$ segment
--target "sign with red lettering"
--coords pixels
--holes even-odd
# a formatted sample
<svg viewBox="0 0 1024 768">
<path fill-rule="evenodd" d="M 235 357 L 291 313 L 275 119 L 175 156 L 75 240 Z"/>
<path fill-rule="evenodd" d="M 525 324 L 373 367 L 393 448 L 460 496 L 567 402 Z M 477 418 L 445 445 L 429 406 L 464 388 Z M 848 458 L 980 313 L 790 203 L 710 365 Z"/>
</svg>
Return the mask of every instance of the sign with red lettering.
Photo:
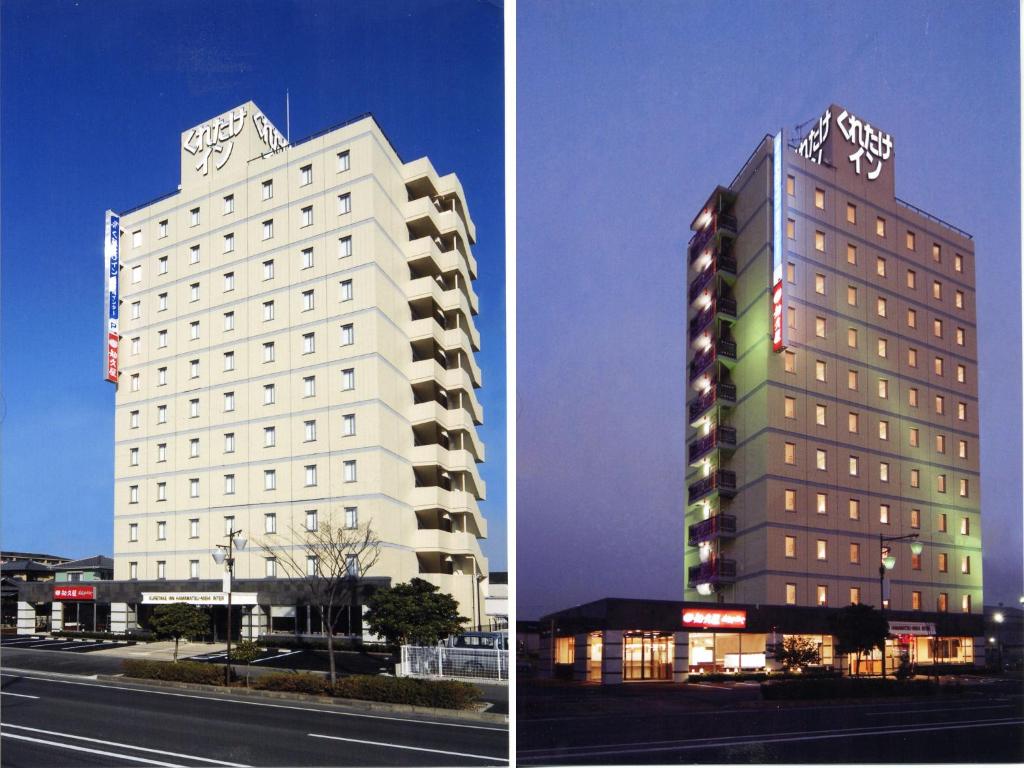
<svg viewBox="0 0 1024 768">
<path fill-rule="evenodd" d="M 54 601 L 81 600 L 91 600 L 95 599 L 95 588 L 92 586 L 71 586 L 55 585 L 53 597 Z"/>
<path fill-rule="evenodd" d="M 118 383 L 118 370 L 119 342 L 118 333 L 114 332 L 108 332 L 107 349 L 107 361 L 106 380 L 114 383 Z"/>
<path fill-rule="evenodd" d="M 782 282 L 780 279 L 775 285 L 772 291 L 772 335 L 773 351 L 777 352 L 783 349 L 783 291 Z"/>
<path fill-rule="evenodd" d="M 710 609 L 684 609 L 682 613 L 682 623 L 683 627 L 700 628 L 717 628 L 742 629 L 746 627 L 746 610 Z"/>
</svg>

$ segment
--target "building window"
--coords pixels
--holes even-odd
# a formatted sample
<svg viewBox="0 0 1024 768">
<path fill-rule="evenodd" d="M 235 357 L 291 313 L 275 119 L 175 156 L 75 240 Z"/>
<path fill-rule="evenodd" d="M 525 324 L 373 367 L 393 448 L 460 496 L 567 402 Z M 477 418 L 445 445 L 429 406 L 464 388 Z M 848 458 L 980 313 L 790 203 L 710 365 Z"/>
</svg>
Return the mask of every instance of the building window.
<svg viewBox="0 0 1024 768">
<path fill-rule="evenodd" d="M 265 578 L 275 578 L 277 574 L 277 562 L 275 557 L 265 557 Z"/>
<path fill-rule="evenodd" d="M 851 368 L 848 372 L 848 389 L 854 391 L 858 390 L 859 384 L 858 378 L 859 380 L 858 372 Z"/>
<path fill-rule="evenodd" d="M 301 250 L 301 269 L 307 269 L 314 267 L 314 249 L 312 247 Z"/>
<path fill-rule="evenodd" d="M 313 225 L 313 210 L 312 206 L 308 206 L 301 209 L 301 227 L 307 227 Z"/>
<path fill-rule="evenodd" d="M 825 361 L 818 360 L 816 363 L 816 380 L 820 382 L 826 382 L 826 365 Z"/>
<path fill-rule="evenodd" d="M 963 258 L 960 254 L 956 254 L 954 258 L 954 267 L 956 272 L 961 273 L 963 272 Z"/>
<path fill-rule="evenodd" d="M 855 286 L 849 285 L 847 291 L 847 301 L 849 306 L 857 306 L 857 289 Z"/>
<path fill-rule="evenodd" d="M 236 490 L 235 479 L 235 474 L 224 474 L 224 493 L 227 495 L 234 495 Z"/>
<path fill-rule="evenodd" d="M 816 449 L 816 468 L 819 470 L 827 470 L 827 452 L 823 449 Z"/>
<path fill-rule="evenodd" d="M 958 454 L 959 458 L 964 459 L 968 459 L 967 441 L 961 438 L 958 442 Z"/>
<path fill-rule="evenodd" d="M 879 507 L 879 523 L 883 525 L 888 525 L 890 521 L 890 505 L 886 504 L 881 504 Z"/>
<path fill-rule="evenodd" d="M 890 438 L 888 436 L 889 432 L 888 428 L 890 424 L 885 420 L 880 420 L 878 426 L 878 436 L 880 440 L 886 441 Z"/>
<path fill-rule="evenodd" d="M 919 428 L 911 427 L 909 430 L 909 447 L 919 447 Z"/>
<path fill-rule="evenodd" d="M 796 373 L 795 361 L 796 357 L 794 352 L 787 350 L 783 354 L 784 364 L 784 371 L 787 373 Z"/>
<path fill-rule="evenodd" d="M 340 282 L 340 301 L 351 301 L 353 298 L 353 283 L 351 279 L 347 279 Z"/>
<path fill-rule="evenodd" d="M 825 252 L 825 233 L 821 231 L 815 231 L 815 247 L 816 251 L 821 252 Z"/>
<path fill-rule="evenodd" d="M 276 444 L 276 428 L 272 426 L 264 427 L 264 447 L 274 447 Z"/>
<path fill-rule="evenodd" d="M 860 543 L 850 543 L 849 548 L 849 562 L 852 564 L 860 564 Z"/>
<path fill-rule="evenodd" d="M 796 308 L 792 306 L 787 306 L 787 327 L 791 329 L 796 329 Z"/>
<path fill-rule="evenodd" d="M 276 470 L 272 469 L 264 470 L 264 489 L 267 491 L 271 491 L 276 489 Z"/>
<path fill-rule="evenodd" d="M 140 388 L 140 376 L 137 372 L 131 375 L 130 382 L 130 388 L 132 392 L 137 392 Z"/>
<path fill-rule="evenodd" d="M 306 575 L 311 576 L 315 576 L 318 572 L 318 558 L 315 556 L 307 556 L 306 561 Z"/>
<path fill-rule="evenodd" d="M 235 437 L 234 433 L 224 433 L 224 453 L 233 453 L 235 450 Z"/>
<path fill-rule="evenodd" d="M 887 358 L 887 339 L 883 338 L 879 338 L 877 342 L 877 353 L 880 358 Z"/>
<path fill-rule="evenodd" d="M 795 219 L 788 218 L 786 224 L 786 233 L 787 239 L 795 240 Z"/>
<path fill-rule="evenodd" d="M 358 509 L 355 507 L 346 507 L 344 511 L 345 513 L 345 528 L 350 529 L 354 529 L 358 527 Z"/>
<path fill-rule="evenodd" d="M 157 561 L 157 579 L 162 580 L 166 578 L 166 561 Z"/>
<path fill-rule="evenodd" d="M 234 525 L 235 519 L 233 515 L 229 515 L 224 517 L 224 535 L 227 536 L 231 534 L 235 531 Z"/>
<path fill-rule="evenodd" d="M 345 193 L 338 196 L 338 215 L 347 214 L 351 212 L 351 197 L 350 193 Z"/>
<path fill-rule="evenodd" d="M 199 292 L 200 284 L 198 282 L 190 284 L 190 301 L 195 302 L 199 301 Z"/>
<path fill-rule="evenodd" d="M 339 258 L 350 257 L 352 254 L 352 240 L 351 236 L 344 236 L 339 239 Z"/>
<path fill-rule="evenodd" d="M 131 303 L 131 319 L 136 320 L 141 318 L 141 303 L 138 301 L 136 301 Z"/>
<path fill-rule="evenodd" d="M 200 321 L 190 321 L 190 340 L 195 340 L 199 339 L 200 335 Z"/>
<path fill-rule="evenodd" d="M 303 342 L 303 354 L 311 354 L 315 352 L 315 333 L 311 333 L 303 334 L 302 338 Z"/>
<path fill-rule="evenodd" d="M 910 470 L 910 483 L 911 487 L 916 488 L 920 488 L 920 470 L 915 468 Z"/>
<path fill-rule="evenodd" d="M 343 463 L 343 470 L 344 482 L 357 482 L 357 469 L 356 460 L 345 460 Z"/>
<path fill-rule="evenodd" d="M 265 525 L 264 526 L 264 532 L 268 534 L 275 534 L 277 531 L 277 518 L 276 513 L 266 513 L 264 516 Z"/>
<path fill-rule="evenodd" d="M 303 378 L 303 397 L 315 397 L 315 376 L 307 376 Z"/>
<path fill-rule="evenodd" d="M 887 302 L 886 298 L 882 297 L 877 297 L 877 312 L 878 316 L 883 318 L 887 317 Z"/>
<path fill-rule="evenodd" d="M 190 498 L 199 498 L 199 478 L 192 478 L 189 480 Z"/>
<path fill-rule="evenodd" d="M 796 558 L 796 536 L 785 535 L 784 544 L 785 547 L 784 552 L 786 558 Z"/>
<path fill-rule="evenodd" d="M 795 489 L 784 489 L 784 511 L 789 512 L 796 512 L 796 493 Z"/>
<path fill-rule="evenodd" d="M 888 379 L 878 379 L 878 397 L 881 399 L 888 399 L 889 391 L 888 383 L 889 385 Z"/>
<path fill-rule="evenodd" d="M 826 318 L 818 316 L 815 320 L 815 333 L 817 337 L 822 338 L 826 338 Z"/>
<path fill-rule="evenodd" d="M 918 388 L 910 388 L 908 391 L 908 405 L 915 408 L 918 407 Z"/>
<path fill-rule="evenodd" d="M 886 462 L 880 462 L 879 469 L 879 478 L 881 482 L 889 482 L 889 464 Z"/>
<path fill-rule="evenodd" d="M 139 448 L 134 447 L 129 449 L 129 466 L 139 466 Z"/>
<path fill-rule="evenodd" d="M 795 419 L 795 408 L 796 398 L 789 396 L 785 396 L 784 401 L 784 417 L 790 419 Z"/>
<path fill-rule="evenodd" d="M 167 367 L 160 367 L 157 371 L 157 386 L 165 386 L 167 383 Z"/>
<path fill-rule="evenodd" d="M 229 311 L 224 313 L 223 317 L 224 319 L 224 331 L 230 331 L 234 330 L 235 325 L 234 320 L 234 311 Z"/>
<path fill-rule="evenodd" d="M 166 237 L 168 233 L 168 220 L 163 220 L 159 222 L 158 229 L 158 237 L 162 238 Z"/>
<path fill-rule="evenodd" d="M 932 294 L 934 299 L 941 300 L 942 296 L 942 285 L 940 281 L 936 280 L 933 283 L 933 287 Z"/>
<path fill-rule="evenodd" d="M 966 403 L 962 402 L 958 402 L 957 407 L 957 419 L 961 421 L 966 421 Z"/>
<path fill-rule="evenodd" d="M 938 474 L 936 480 L 937 491 L 940 493 L 946 493 L 947 483 L 947 476 L 944 474 Z"/>
<path fill-rule="evenodd" d="M 817 514 L 827 514 L 827 494 L 820 492 L 816 493 L 816 510 Z"/>
<path fill-rule="evenodd" d="M 818 539 L 816 542 L 816 560 L 823 561 L 827 560 L 827 541 L 823 539 Z"/>
<path fill-rule="evenodd" d="M 856 587 L 852 587 L 849 591 L 850 599 L 850 604 L 856 605 L 860 603 L 860 589 Z"/>
<path fill-rule="evenodd" d="M 167 409 L 166 405 L 159 405 L 157 408 L 157 423 L 162 424 L 166 423 L 167 419 Z"/>
<path fill-rule="evenodd" d="M 308 420 L 304 422 L 304 441 L 309 442 L 317 440 L 316 433 L 316 420 Z"/>
<path fill-rule="evenodd" d="M 138 542 L 138 523 L 129 523 L 129 542 Z"/>
<path fill-rule="evenodd" d="M 194 518 L 189 520 L 189 537 L 194 539 L 199 537 L 199 518 Z"/>
<path fill-rule="evenodd" d="M 312 183 L 312 165 L 307 165 L 300 168 L 300 186 L 308 185 Z"/>
<path fill-rule="evenodd" d="M 850 456 L 848 462 L 849 476 L 859 476 L 859 457 L 855 456 Z"/>
<path fill-rule="evenodd" d="M 190 378 L 195 379 L 199 377 L 199 360 L 190 360 Z"/>
<path fill-rule="evenodd" d="M 938 553 L 938 571 L 943 573 L 948 572 L 948 555 L 945 553 Z"/>
<path fill-rule="evenodd" d="M 223 354 L 224 365 L 223 370 L 226 371 L 233 371 L 235 368 L 235 356 L 233 351 L 230 351 Z"/>
<path fill-rule="evenodd" d="M 784 462 L 789 465 L 795 465 L 796 459 L 795 449 L 796 449 L 795 443 L 786 442 L 784 446 Z"/>
<path fill-rule="evenodd" d="M 939 434 L 935 434 L 935 444 L 937 453 L 944 454 L 945 452 L 945 435 Z"/>
<path fill-rule="evenodd" d="M 827 585 L 817 585 L 816 596 L 817 594 L 817 605 L 822 606 L 827 606 Z"/>
<path fill-rule="evenodd" d="M 961 573 L 967 575 L 971 573 L 971 561 L 969 555 L 963 555 L 961 562 Z"/>
<path fill-rule="evenodd" d="M 318 527 L 318 523 L 317 510 L 306 510 L 306 531 L 316 531 Z"/>
<path fill-rule="evenodd" d="M 199 438 L 191 438 L 189 442 L 190 448 L 190 458 L 197 458 L 199 455 Z"/>
<path fill-rule="evenodd" d="M 163 275 L 168 273 L 168 256 L 161 256 L 158 260 L 158 274 Z"/>
<path fill-rule="evenodd" d="M 311 289 L 301 292 L 303 311 L 310 311 L 314 309 L 314 290 Z"/>
<path fill-rule="evenodd" d="M 199 245 L 194 245 L 190 247 L 189 264 L 195 264 L 199 263 L 200 259 L 200 249 Z"/>
<path fill-rule="evenodd" d="M 235 290 L 235 276 L 233 272 L 229 272 L 224 274 L 224 292 L 229 292 Z"/>
<path fill-rule="evenodd" d="M 935 404 L 935 410 L 936 414 L 941 415 L 944 413 L 944 397 L 940 395 L 936 395 L 934 400 Z"/>
<path fill-rule="evenodd" d="M 955 307 L 959 309 L 964 309 L 964 292 L 958 289 L 955 293 Z"/>
<path fill-rule="evenodd" d="M 340 172 L 348 171 L 350 168 L 350 154 L 348 150 L 345 150 L 337 153 L 337 171 Z"/>
<path fill-rule="evenodd" d="M 223 411 L 228 412 L 234 411 L 235 407 L 235 399 L 234 392 L 224 392 L 224 404 Z"/>
<path fill-rule="evenodd" d="M 964 594 L 962 597 L 962 612 L 967 613 L 971 612 L 971 594 Z"/>
<path fill-rule="evenodd" d="M 307 465 L 304 467 L 305 471 L 305 485 L 309 487 L 317 485 L 317 465 Z"/>
<path fill-rule="evenodd" d="M 166 443 L 159 443 L 157 446 L 157 462 L 166 462 Z"/>
<path fill-rule="evenodd" d="M 274 223 L 273 219 L 263 221 L 262 226 L 262 239 L 265 240 L 273 238 L 274 230 Z"/>
<path fill-rule="evenodd" d="M 948 593 L 940 593 L 937 597 L 937 612 L 948 612 Z"/>
<path fill-rule="evenodd" d="M 854 499 L 850 498 L 848 504 L 848 517 L 852 520 L 860 520 L 860 503 L 858 499 Z"/>
<path fill-rule="evenodd" d="M 961 527 L 960 531 L 961 535 L 968 536 L 970 535 L 970 521 L 969 517 L 963 517 L 961 521 Z"/>
<path fill-rule="evenodd" d="M 959 346 L 965 346 L 965 329 L 961 327 L 957 327 L 955 336 L 956 340 L 956 344 Z"/>
<path fill-rule="evenodd" d="M 965 498 L 969 497 L 969 480 L 966 478 L 961 478 L 959 482 L 959 496 Z"/>
<path fill-rule="evenodd" d="M 849 347 L 855 349 L 858 345 L 858 334 L 857 329 L 853 328 L 849 328 L 847 336 L 848 336 L 847 342 Z"/>
<path fill-rule="evenodd" d="M 827 409 L 825 405 L 820 404 L 816 404 L 816 408 L 815 415 L 816 425 L 821 426 L 826 426 L 826 417 Z"/>
<path fill-rule="evenodd" d="M 343 436 L 354 436 L 356 433 L 356 418 L 354 414 L 345 414 L 342 418 L 342 422 Z"/>
<path fill-rule="evenodd" d="M 886 261 L 884 257 L 880 256 L 876 258 L 876 271 L 877 275 L 882 277 L 886 276 Z"/>
<path fill-rule="evenodd" d="M 912 329 L 917 327 L 916 318 L 916 310 L 912 308 L 907 308 L 907 326 Z"/>
<path fill-rule="evenodd" d="M 922 569 L 922 559 L 921 555 L 911 553 L 911 570 L 915 570 L 918 571 Z"/>
<path fill-rule="evenodd" d="M 269 363 L 274 362 L 275 358 L 275 342 L 264 342 L 262 346 L 263 354 L 263 363 Z"/>
<path fill-rule="evenodd" d="M 785 601 L 787 605 L 795 605 L 797 601 L 797 585 L 794 583 L 786 583 L 785 588 Z"/>
<path fill-rule="evenodd" d="M 267 180 L 262 182 L 262 198 L 264 201 L 269 200 L 273 198 L 273 180 Z"/>
<path fill-rule="evenodd" d="M 886 220 L 882 217 L 876 217 L 876 235 L 880 237 L 886 237 Z"/>
<path fill-rule="evenodd" d="M 857 265 L 857 250 L 856 246 L 852 244 L 847 244 L 847 260 L 849 264 L 853 265 Z"/>
<path fill-rule="evenodd" d="M 141 282 L 142 278 L 142 269 L 141 265 L 136 265 L 131 268 L 131 280 L 132 284 L 137 284 Z"/>
<path fill-rule="evenodd" d="M 819 188 L 815 188 L 815 207 L 818 209 L 823 210 L 825 206 L 825 194 L 824 190 Z"/>
<path fill-rule="evenodd" d="M 199 399 L 190 399 L 189 404 L 189 414 L 190 418 L 199 418 Z"/>
<path fill-rule="evenodd" d="M 946 513 L 940 513 L 937 527 L 939 532 L 947 532 L 947 517 Z"/>
<path fill-rule="evenodd" d="M 264 322 L 271 321 L 274 319 L 274 300 L 263 302 L 263 318 Z"/>
<path fill-rule="evenodd" d="M 275 403 L 275 384 L 268 384 L 264 386 L 264 405 L 270 405 Z"/>
<path fill-rule="evenodd" d="M 233 213 L 235 209 L 234 204 L 234 194 L 229 194 L 223 197 L 223 214 L 225 215 Z"/>
<path fill-rule="evenodd" d="M 354 324 L 345 324 L 341 326 L 341 345 L 345 346 L 354 344 Z"/>
<path fill-rule="evenodd" d="M 355 390 L 355 369 L 343 369 L 341 373 L 342 387 L 341 387 L 343 391 Z"/>
<path fill-rule="evenodd" d="M 848 203 L 846 210 L 846 219 L 848 223 L 852 224 L 856 224 L 857 216 L 857 209 L 856 205 L 852 203 Z"/>
</svg>

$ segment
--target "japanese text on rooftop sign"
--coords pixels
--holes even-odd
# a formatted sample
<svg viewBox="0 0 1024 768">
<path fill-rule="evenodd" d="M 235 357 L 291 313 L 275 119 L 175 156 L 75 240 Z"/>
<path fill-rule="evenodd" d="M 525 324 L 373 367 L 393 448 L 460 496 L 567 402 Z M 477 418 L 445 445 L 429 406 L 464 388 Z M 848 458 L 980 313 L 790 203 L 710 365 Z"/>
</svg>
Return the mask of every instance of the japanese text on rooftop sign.
<svg viewBox="0 0 1024 768">
<path fill-rule="evenodd" d="M 685 609 L 682 614 L 682 623 L 683 627 L 704 628 L 724 628 L 741 629 L 746 627 L 746 612 L 742 610 L 719 610 Z"/>
<path fill-rule="evenodd" d="M 825 113 L 818 119 L 818 123 L 801 142 L 797 150 L 800 155 L 818 164 L 822 163 L 822 151 L 826 140 L 828 136 L 831 119 L 831 110 L 827 109 Z"/>
<path fill-rule="evenodd" d="M 865 162 L 863 167 L 869 180 L 876 180 L 881 172 L 883 162 L 891 157 L 893 143 L 891 135 L 880 131 L 850 114 L 844 109 L 837 119 L 837 124 L 844 137 L 858 148 L 848 158 L 855 166 L 856 173 L 860 175 L 862 171 L 862 158 Z"/>
</svg>

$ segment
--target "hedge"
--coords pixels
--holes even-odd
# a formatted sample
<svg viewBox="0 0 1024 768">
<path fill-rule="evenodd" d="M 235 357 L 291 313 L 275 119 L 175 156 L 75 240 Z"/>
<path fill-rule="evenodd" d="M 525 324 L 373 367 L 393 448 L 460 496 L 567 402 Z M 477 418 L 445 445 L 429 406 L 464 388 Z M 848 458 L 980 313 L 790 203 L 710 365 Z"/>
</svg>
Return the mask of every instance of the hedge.
<svg viewBox="0 0 1024 768">
<path fill-rule="evenodd" d="M 806 699 L 816 700 L 905 696 L 930 696 L 939 692 L 939 686 L 932 681 L 924 680 L 914 680 L 900 681 L 877 678 L 847 678 L 832 679 L 790 679 L 761 683 L 762 698 L 766 700 L 783 700 Z"/>
<path fill-rule="evenodd" d="M 439 681 L 364 675 L 355 675 L 338 679 L 333 689 L 326 678 L 318 675 L 305 673 L 274 673 L 257 677 L 252 684 L 253 688 L 264 690 L 296 692 L 317 695 L 332 695 L 337 697 L 438 708 L 455 709 L 471 708 L 478 700 L 481 692 L 476 686 L 454 681 Z"/>
<path fill-rule="evenodd" d="M 224 666 L 185 661 L 174 662 L 127 659 L 122 662 L 125 675 L 129 677 L 211 685 L 223 685 L 225 675 Z"/>
<path fill-rule="evenodd" d="M 262 647 L 310 650 L 327 650 L 327 640 L 322 636 L 303 636 L 268 634 L 259 636 L 258 642 Z M 334 638 L 334 651 L 355 651 L 369 653 L 380 653 L 397 654 L 397 648 L 387 646 L 383 644 L 372 644 L 364 643 L 361 638 Z"/>
<path fill-rule="evenodd" d="M 256 689 L 292 692 L 319 695 L 328 695 L 330 690 L 329 680 L 321 675 L 305 673 L 272 673 L 255 678 L 252 682 L 252 687 Z"/>
</svg>

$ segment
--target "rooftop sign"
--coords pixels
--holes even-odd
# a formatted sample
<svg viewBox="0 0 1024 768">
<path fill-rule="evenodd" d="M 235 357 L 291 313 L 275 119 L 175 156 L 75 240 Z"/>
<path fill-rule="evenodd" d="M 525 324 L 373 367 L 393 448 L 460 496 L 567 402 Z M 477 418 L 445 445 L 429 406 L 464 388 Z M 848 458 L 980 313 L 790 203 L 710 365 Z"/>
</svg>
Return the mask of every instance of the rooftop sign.
<svg viewBox="0 0 1024 768">
<path fill-rule="evenodd" d="M 894 154 L 894 141 L 892 135 L 880 129 L 842 107 L 832 104 L 818 119 L 796 149 L 797 154 L 814 163 L 830 165 L 870 184 L 884 178 L 884 185 L 892 186 L 892 173 L 885 172 Z"/>
<path fill-rule="evenodd" d="M 288 141 L 253 102 L 249 101 L 221 115 L 183 132 L 181 136 L 182 187 L 209 182 L 214 178 L 223 183 L 228 176 L 232 177 L 244 173 L 246 162 L 262 155 L 279 151 L 288 145 Z"/>
<path fill-rule="evenodd" d="M 708 628 L 715 629 L 719 628 L 736 629 L 742 629 L 746 627 L 746 611 L 734 609 L 684 609 L 682 613 L 682 626 L 689 628 Z"/>
</svg>

